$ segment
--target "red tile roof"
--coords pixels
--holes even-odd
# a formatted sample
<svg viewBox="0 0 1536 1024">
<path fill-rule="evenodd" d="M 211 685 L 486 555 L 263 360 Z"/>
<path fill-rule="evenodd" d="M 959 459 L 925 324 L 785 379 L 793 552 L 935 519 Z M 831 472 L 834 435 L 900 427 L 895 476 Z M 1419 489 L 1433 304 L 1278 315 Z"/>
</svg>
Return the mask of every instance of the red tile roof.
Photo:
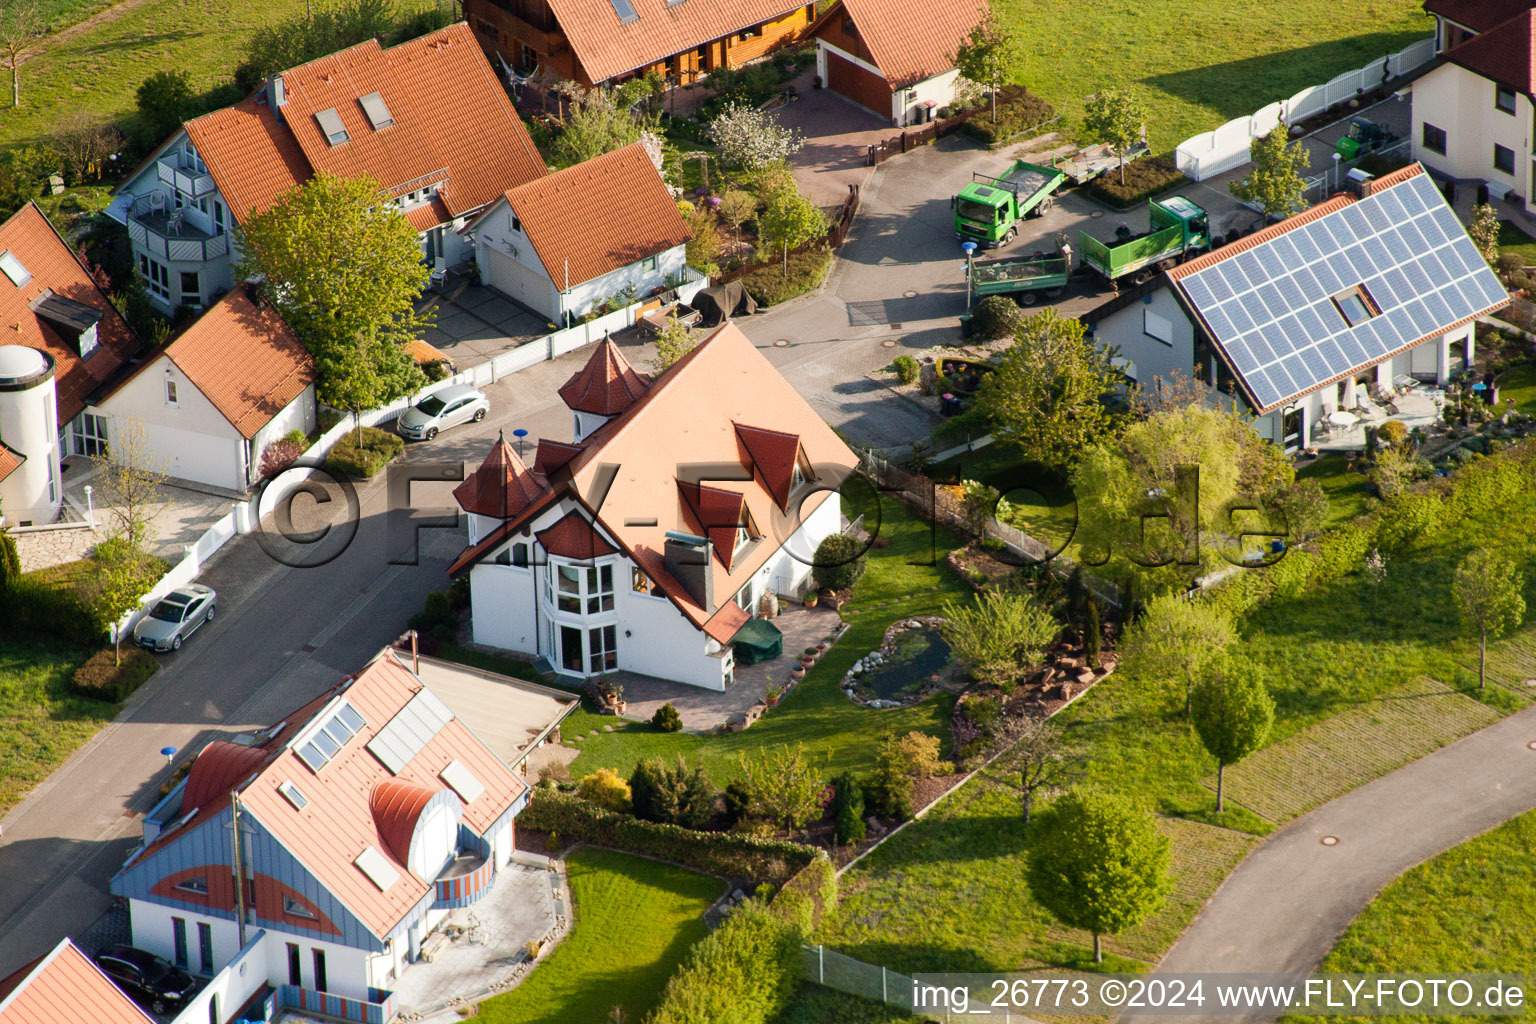
<svg viewBox="0 0 1536 1024">
<path fill-rule="evenodd" d="M 756 471 L 761 475 L 780 510 L 787 510 L 793 478 L 793 471 L 798 460 L 800 443 L 798 435 L 736 424 L 736 432 Z"/>
<path fill-rule="evenodd" d="M 627 410 L 595 431 L 571 460 L 552 475 L 547 495 L 461 554 L 448 570 L 452 575 L 479 561 L 561 494 L 589 495 L 598 491 L 600 474 L 614 473 L 597 517 L 605 533 L 651 577 L 690 621 L 716 639 L 727 640 L 746 617 L 729 600 L 778 549 L 776 542 L 749 546 L 729 567 L 714 562 L 712 588 L 719 608 L 704 609 L 664 567 L 664 538 L 674 522 L 670 511 L 682 507 L 676 478 L 677 466 L 694 463 L 734 464 L 751 469 L 735 424 L 772 424 L 772 429 L 798 436 L 808 463 L 816 469 L 821 488 L 785 514 L 768 489 L 756 480 L 730 483 L 741 492 L 745 512 L 765 538 L 786 538 L 826 500 L 837 500 L 832 490 L 858 465 L 856 456 L 733 323 L 723 324 L 663 374 Z"/>
<path fill-rule="evenodd" d="M 271 304 L 253 297 L 251 289 L 242 285 L 231 290 L 168 346 L 164 354 L 246 439 L 252 438 L 318 378 L 314 360 Z"/>
<path fill-rule="evenodd" d="M 538 442 L 533 470 L 538 475 L 548 477 L 567 464 L 581 452 L 583 446 L 553 441 L 541 438 Z"/>
<path fill-rule="evenodd" d="M 0 1024 L 153 1024 L 151 1020 L 69 939 L 65 938 L 45 956 L 33 961 L 0 982 Z"/>
<path fill-rule="evenodd" d="M 582 515 L 573 510 L 551 526 L 535 535 L 549 554 L 576 559 L 590 559 L 614 554 L 617 550 L 604 539 Z"/>
<path fill-rule="evenodd" d="M 691 234 L 675 202 L 641 143 L 635 143 L 509 189 L 505 196 L 551 280 L 568 289 L 687 242 Z"/>
<path fill-rule="evenodd" d="M 743 521 L 744 495 L 740 492 L 718 487 L 677 480 L 677 490 L 686 514 L 685 521 L 690 531 L 708 536 L 715 554 L 728 570 L 732 565 L 738 527 Z"/>
<path fill-rule="evenodd" d="M 141 343 L 36 205 L 29 202 L 0 226 L 0 251 L 11 251 L 33 276 L 20 288 L 0 274 L 0 345 L 19 344 L 46 351 L 54 359 L 58 425 L 65 425 L 84 409 L 88 398 L 141 348 Z M 48 292 L 93 308 L 103 315 L 97 326 L 97 346 L 86 359 L 80 358 L 77 339 L 64 337 L 31 308 L 35 301 Z"/>
<path fill-rule="evenodd" d="M 1444 53 L 1444 59 L 1484 77 L 1510 86 L 1531 96 L 1536 80 L 1536 12 L 1526 10 L 1516 16 L 1479 34 Z"/>
<path fill-rule="evenodd" d="M 0 442 L 0 481 L 4 480 L 8 475 L 23 464 L 26 457 L 17 453 Z"/>
<path fill-rule="evenodd" d="M 954 54 L 975 26 L 981 22 L 987 11 L 987 0 L 946 0 L 942 3 L 933 3 L 928 0 L 844 0 L 841 4 L 828 10 L 811 30 L 812 35 L 828 18 L 850 16 L 887 82 L 894 88 L 904 87 L 945 72 L 954 67 Z"/>
<path fill-rule="evenodd" d="M 283 719 L 281 731 L 258 747 L 265 760 L 257 775 L 240 788 L 242 808 L 253 817 L 376 936 L 383 937 L 429 892 L 432 880 L 414 876 L 405 861 L 393 853 L 375 818 L 371 797 L 377 787 L 391 779 L 434 790 L 441 788 L 439 774 L 456 759 L 486 788 L 463 812 L 462 823 L 483 835 L 526 790 L 526 783 L 457 718 L 450 719 L 394 776 L 366 745 L 424 686 L 389 650 L 361 671 Z M 317 774 L 298 757 L 293 744 L 338 697 L 344 697 L 365 720 L 363 727 Z M 191 834 L 196 826 L 228 810 L 227 793 L 204 801 L 186 824 L 167 833 L 135 856 L 132 865 Z M 377 848 L 401 876 L 383 892 L 352 861 L 370 846 Z M 298 810 L 277 788 L 286 781 L 294 783 L 308 803 Z M 183 809 L 190 813 L 194 808 L 184 798 Z"/>
<path fill-rule="evenodd" d="M 1477 32 L 1485 31 L 1529 9 L 1532 5 L 1532 0 L 1428 0 L 1423 5 L 1426 12 L 1443 17 Z"/>
<path fill-rule="evenodd" d="M 544 490 L 544 484 L 531 473 L 505 438 L 501 437 L 481 465 L 454 490 L 454 497 L 465 511 L 484 516 L 507 519 L 520 513 Z"/>
<path fill-rule="evenodd" d="M 631 406 L 651 383 L 650 375 L 635 371 L 609 336 L 595 347 L 583 368 L 560 387 L 558 393 L 567 406 L 573 410 L 608 416 L 618 415 Z"/>
<path fill-rule="evenodd" d="M 597 83 L 793 12 L 805 3 L 782 0 L 693 0 L 679 3 L 666 0 L 631 0 L 638 19 L 623 25 L 609 0 L 546 0 L 590 81 Z"/>
<path fill-rule="evenodd" d="M 187 123 L 187 132 L 238 221 L 266 208 L 284 192 L 322 172 L 347 177 L 370 177 L 394 196 L 442 182 L 439 199 L 406 215 L 419 231 L 480 208 L 514 186 L 546 174 L 546 169 L 524 126 L 467 25 L 462 22 L 385 50 L 373 39 L 282 73 L 286 102 L 277 116 L 262 93 Z M 350 137 L 346 143 L 330 146 L 314 115 L 333 108 Z M 375 131 L 359 100 L 377 91 L 394 123 Z"/>
</svg>

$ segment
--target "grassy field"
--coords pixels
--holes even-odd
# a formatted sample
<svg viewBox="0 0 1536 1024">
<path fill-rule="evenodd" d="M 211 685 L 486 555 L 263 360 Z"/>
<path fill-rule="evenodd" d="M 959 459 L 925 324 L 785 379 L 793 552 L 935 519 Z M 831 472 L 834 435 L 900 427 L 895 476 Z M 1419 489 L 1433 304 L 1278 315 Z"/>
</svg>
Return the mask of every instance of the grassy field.
<svg viewBox="0 0 1536 1024">
<path fill-rule="evenodd" d="M 75 647 L 45 641 L 15 638 L 0 638 L 0 816 L 7 812 L 117 713 L 116 706 L 71 696 L 67 689 L 71 675 L 90 653 Z"/>
<path fill-rule="evenodd" d="M 1298 469 L 1296 475 L 1298 479 L 1317 479 L 1329 501 L 1329 514 L 1324 528 L 1331 528 L 1349 522 L 1365 511 L 1366 500 L 1372 496 L 1368 474 L 1351 470 L 1343 454 L 1334 453 L 1321 456 Z"/>
<path fill-rule="evenodd" d="M 869 566 L 852 602 L 842 610 L 851 627 L 775 710 L 744 732 L 713 736 L 658 732 L 645 723 L 625 723 L 606 733 L 602 727 L 614 725 L 614 718 L 577 711 L 561 725 L 564 737 L 582 737 L 575 743 L 582 751 L 570 768 L 577 777 L 607 766 L 627 776 L 637 762 L 653 756 L 701 758 L 716 784 L 722 786 L 738 772 L 738 755 L 803 742 L 808 757 L 829 777 L 846 768 L 863 769 L 873 763 L 874 753 L 887 730 L 900 735 L 914 729 L 943 734 L 952 697 L 940 696 L 901 710 L 868 710 L 845 699 L 838 683 L 851 664 L 879 644 L 887 627 L 898 618 L 939 612 L 946 600 L 965 597 L 971 592 L 941 560 L 955 539 L 940 533 L 936 560 L 930 526 L 910 514 L 906 506 L 893 500 L 883 503 L 885 521 L 881 534 L 891 539 L 890 547 L 870 551 Z"/>
<path fill-rule="evenodd" d="M 1415 0 L 1371 0 L 1342 6 L 1321 0 L 1276 0 L 1263 4 L 1224 4 L 1203 0 L 1126 0 L 1122 3 L 1061 5 L 1050 0 L 1000 0 L 1003 17 L 1019 32 L 1026 57 L 1025 83 L 1064 112 L 1073 128 L 1079 123 L 1084 97 L 1102 87 L 1131 87 L 1143 96 L 1148 110 L 1147 126 L 1153 152 L 1169 152 L 1187 137 L 1207 130 L 1400 49 L 1432 33 L 1432 22 Z"/>
<path fill-rule="evenodd" d="M 1536 266 L 1536 239 L 1508 220 L 1499 220 L 1499 230 L 1498 245 L 1501 253 L 1514 253 L 1520 255 L 1528 266 Z"/>
<path fill-rule="evenodd" d="M 159 70 L 186 69 L 197 91 L 226 82 L 243 57 L 243 44 L 251 29 L 304 12 L 306 0 L 273 0 L 257 5 L 231 0 L 125 0 L 90 21 L 52 37 L 22 71 L 22 107 L 9 109 L 9 75 L 0 96 L 0 148 L 44 139 L 64 115 L 80 108 L 105 117 L 118 117 L 133 110 L 135 90 L 146 77 Z M 53 0 L 60 9 L 72 8 L 76 16 L 107 5 L 91 0 Z M 395 0 L 396 10 L 403 15 L 434 6 L 437 0 Z"/>
<path fill-rule="evenodd" d="M 623 1005 L 625 1021 L 640 1021 L 655 1005 L 665 984 L 689 947 L 708 933 L 701 916 L 726 889 L 722 880 L 675 866 L 616 852 L 589 848 L 575 851 L 565 859 L 576 916 L 571 934 L 515 991 L 482 1002 L 477 1020 L 494 1024 L 563 1024 L 570 1021 L 608 1021 L 615 1005 Z"/>
<path fill-rule="evenodd" d="M 1535 811 L 1515 819 L 1406 872 L 1388 886 L 1345 931 L 1318 970 L 1322 972 L 1506 972 L 1525 975 L 1536 954 L 1536 876 L 1529 868 L 1536 851 L 1536 815 Z M 1287 1024 L 1380 1020 L 1387 1018 L 1286 1016 Z M 1403 1024 L 1463 1018 L 1395 1014 L 1389 1019 Z"/>
</svg>

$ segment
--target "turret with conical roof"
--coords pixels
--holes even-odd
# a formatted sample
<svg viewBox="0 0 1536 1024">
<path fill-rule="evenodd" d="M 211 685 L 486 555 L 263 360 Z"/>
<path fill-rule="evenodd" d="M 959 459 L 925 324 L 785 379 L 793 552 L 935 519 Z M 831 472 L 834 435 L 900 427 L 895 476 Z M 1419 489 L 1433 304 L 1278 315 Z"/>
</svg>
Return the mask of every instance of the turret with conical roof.
<svg viewBox="0 0 1536 1024">
<path fill-rule="evenodd" d="M 605 336 L 604 340 L 596 347 L 584 366 L 559 389 L 559 395 L 573 413 L 575 441 L 580 442 L 607 421 L 627 410 L 651 384 L 651 377 L 632 368 L 610 336 Z"/>
<path fill-rule="evenodd" d="M 504 520 L 520 514 L 544 489 L 544 482 L 531 472 L 509 443 L 505 441 L 504 434 L 499 434 L 498 441 L 477 470 L 462 482 L 453 492 L 455 498 L 464 510 L 472 514 Z"/>
</svg>

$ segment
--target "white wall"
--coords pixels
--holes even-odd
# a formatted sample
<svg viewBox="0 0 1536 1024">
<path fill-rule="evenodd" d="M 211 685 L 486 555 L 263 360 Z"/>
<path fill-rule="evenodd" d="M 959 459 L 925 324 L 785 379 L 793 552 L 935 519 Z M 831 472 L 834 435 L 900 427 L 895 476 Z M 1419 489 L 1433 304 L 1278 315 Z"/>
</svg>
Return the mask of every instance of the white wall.
<svg viewBox="0 0 1536 1024">
<path fill-rule="evenodd" d="M 26 390 L 0 392 L 0 440 L 26 460 L 0 483 L 0 510 L 10 526 L 28 522 L 41 525 L 53 522 L 62 500 L 61 488 L 57 486 L 59 478 L 58 430 L 56 420 L 56 380 L 51 375 Z M 50 482 L 53 494 L 50 500 Z"/>
<path fill-rule="evenodd" d="M 582 316 L 592 307 L 633 285 L 638 300 L 644 300 L 652 290 L 661 287 L 669 275 L 682 273 L 686 261 L 685 246 L 679 245 L 658 254 L 656 269 L 644 270 L 643 260 L 632 263 L 575 287 L 566 295 L 564 308 L 574 317 Z"/>
<path fill-rule="evenodd" d="M 212 1017 L 212 1002 L 217 1001 L 217 1020 L 221 1023 L 227 1021 L 269 982 L 269 948 L 272 938 L 265 930 L 256 929 L 248 932 L 248 944 L 234 959 L 229 961 L 177 1015 L 171 1024 L 206 1024 Z"/>
<path fill-rule="evenodd" d="M 248 473 L 248 481 L 259 479 L 261 458 L 266 446 L 292 430 L 300 430 L 307 436 L 316 429 L 316 412 L 315 386 L 311 384 L 257 432 L 250 442 L 250 455 Z"/>
<path fill-rule="evenodd" d="M 110 429 L 113 437 L 120 437 L 126 417 L 135 417 L 143 424 L 151 454 L 168 476 L 239 490 L 245 489 L 244 439 L 223 414 L 162 354 L 98 408 L 89 411 L 105 413 L 114 421 Z M 166 402 L 166 380 L 176 382 L 177 403 L 174 407 Z"/>
<path fill-rule="evenodd" d="M 768 572 L 767 585 L 777 593 L 800 597 L 811 573 L 815 550 L 823 539 L 841 530 L 840 497 L 833 491 L 805 517 L 802 523 L 765 565 Z"/>
<path fill-rule="evenodd" d="M 1531 208 L 1531 129 L 1534 111 L 1530 98 L 1517 92 L 1514 115 L 1495 107 L 1496 83 L 1448 62 L 1418 79 L 1413 86 L 1412 106 L 1413 110 L 1412 150 L 1414 159 L 1454 178 L 1485 180 L 1508 187 L 1525 198 L 1527 209 Z M 1446 153 L 1442 155 L 1423 146 L 1423 129 L 1426 122 L 1443 130 L 1447 137 Z M 1513 175 L 1496 170 L 1493 165 L 1494 144 L 1511 149 L 1515 155 Z"/>
<path fill-rule="evenodd" d="M 1169 287 L 1163 287 L 1152 293 L 1150 303 L 1136 301 L 1093 324 L 1095 341 L 1100 347 L 1117 346 L 1121 355 L 1134 365 L 1126 368 L 1139 382 L 1148 383 L 1156 376 L 1167 377 L 1177 371 L 1188 377 L 1194 368 L 1194 328 Z M 1148 312 L 1171 325 L 1171 345 L 1148 334 Z"/>
<path fill-rule="evenodd" d="M 923 123 L 924 112 L 922 106 L 927 101 L 934 102 L 934 115 L 936 119 L 938 109 L 949 105 L 954 101 L 955 86 L 960 74 L 957 70 L 952 69 L 903 89 L 894 90 L 892 115 L 898 125 L 915 125 Z"/>
</svg>

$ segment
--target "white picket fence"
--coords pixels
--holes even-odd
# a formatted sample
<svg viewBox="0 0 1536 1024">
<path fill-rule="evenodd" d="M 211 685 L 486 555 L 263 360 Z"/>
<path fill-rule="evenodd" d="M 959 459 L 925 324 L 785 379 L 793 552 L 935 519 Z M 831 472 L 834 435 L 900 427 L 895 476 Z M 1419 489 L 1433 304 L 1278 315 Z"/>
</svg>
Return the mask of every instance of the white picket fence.
<svg viewBox="0 0 1536 1024">
<path fill-rule="evenodd" d="M 1375 60 L 1360 68 L 1340 75 L 1321 85 L 1307 87 L 1287 99 L 1270 104 L 1248 116 L 1232 120 L 1214 130 L 1191 137 L 1176 148 L 1176 162 L 1179 170 L 1194 180 L 1201 181 L 1247 163 L 1251 141 L 1273 130 L 1277 123 L 1295 124 L 1379 86 L 1388 79 L 1400 76 L 1430 61 L 1434 56 L 1434 38 L 1430 37 L 1413 44 L 1401 51 Z"/>
<path fill-rule="evenodd" d="M 415 394 L 360 415 L 363 426 L 376 426 L 397 418 L 400 413 L 436 391 L 458 383 L 485 387 L 539 362 L 554 359 L 635 324 L 642 302 L 526 343 L 426 387 Z M 259 508 L 256 500 L 233 502 L 229 513 L 210 526 L 196 542 L 186 546 L 183 557 L 143 596 L 138 607 L 124 616 L 117 625 L 118 635 L 125 635 L 163 595 L 196 579 L 207 560 L 232 538 L 250 532 L 258 521 L 276 508 L 313 475 L 312 469 L 289 471 L 259 494 Z M 356 426 L 349 415 L 323 434 L 302 456 L 314 464 L 322 463 L 336 442 Z M 688 267 L 685 283 L 676 290 L 680 301 L 689 302 L 709 281 Z"/>
</svg>

